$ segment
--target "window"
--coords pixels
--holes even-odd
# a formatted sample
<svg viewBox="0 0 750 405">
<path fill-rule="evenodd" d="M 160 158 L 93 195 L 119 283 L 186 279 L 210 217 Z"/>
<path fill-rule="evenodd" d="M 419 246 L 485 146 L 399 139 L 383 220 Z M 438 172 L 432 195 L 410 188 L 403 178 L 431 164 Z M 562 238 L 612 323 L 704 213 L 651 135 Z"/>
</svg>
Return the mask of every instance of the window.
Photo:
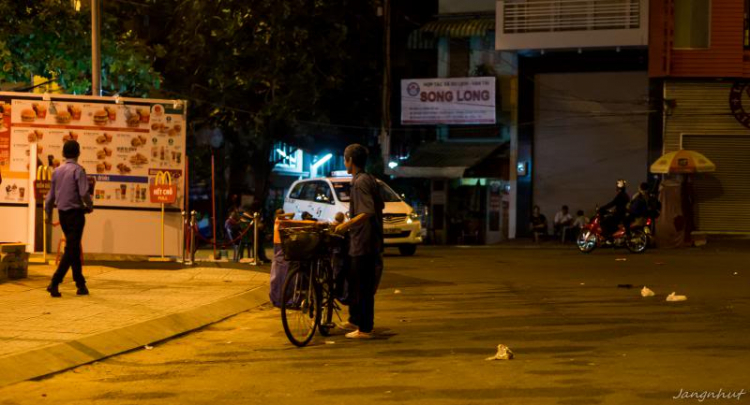
<svg viewBox="0 0 750 405">
<path fill-rule="evenodd" d="M 315 201 L 316 194 L 317 188 L 317 182 L 305 182 L 301 193 L 299 199 L 309 201 Z"/>
<path fill-rule="evenodd" d="M 674 5 L 674 38 L 673 47 L 676 49 L 704 49 L 709 48 L 710 42 L 710 36 L 711 0 L 675 0 Z"/>
<path fill-rule="evenodd" d="M 334 187 L 339 201 L 346 202 L 350 202 L 350 195 L 351 183 L 347 182 L 335 182 Z M 381 196 L 384 202 L 399 202 L 402 200 L 397 193 L 384 183 L 378 182 L 380 188 Z"/>
<path fill-rule="evenodd" d="M 381 195 L 383 202 L 400 202 L 401 199 L 396 192 L 392 190 L 389 186 L 383 183 L 379 183 L 380 187 Z"/>
<path fill-rule="evenodd" d="M 350 202 L 350 194 L 351 182 L 334 182 L 333 184 L 338 200 L 342 202 Z"/>
<path fill-rule="evenodd" d="M 328 184 L 324 182 L 317 182 L 318 184 L 315 199 L 316 202 L 323 203 L 334 204 L 331 190 Z"/>
<path fill-rule="evenodd" d="M 295 185 L 291 192 L 289 196 L 289 198 L 295 199 L 299 199 L 300 197 L 303 186 L 306 183 L 297 183 L 299 184 Z"/>
</svg>

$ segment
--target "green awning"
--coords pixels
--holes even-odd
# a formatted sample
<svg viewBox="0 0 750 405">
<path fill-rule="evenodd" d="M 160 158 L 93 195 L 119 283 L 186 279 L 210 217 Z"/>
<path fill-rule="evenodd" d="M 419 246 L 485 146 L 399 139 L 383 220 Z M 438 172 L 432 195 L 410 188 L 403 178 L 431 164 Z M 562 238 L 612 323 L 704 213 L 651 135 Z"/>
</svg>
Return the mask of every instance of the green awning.
<svg viewBox="0 0 750 405">
<path fill-rule="evenodd" d="M 490 31 L 495 31 L 495 17 L 477 17 L 475 18 L 467 18 L 455 19 L 457 18 L 444 19 L 430 22 L 421 27 L 419 31 L 431 33 L 437 37 L 466 38 L 476 36 L 484 36 Z"/>
<path fill-rule="evenodd" d="M 482 17 L 462 18 L 446 18 L 430 22 L 418 29 L 412 32 L 409 36 L 407 45 L 409 49 L 436 49 L 437 45 L 437 39 L 441 37 L 454 38 L 467 38 L 475 36 L 484 37 L 491 31 L 495 31 L 495 18 L 491 17 L 481 16 Z"/>
</svg>

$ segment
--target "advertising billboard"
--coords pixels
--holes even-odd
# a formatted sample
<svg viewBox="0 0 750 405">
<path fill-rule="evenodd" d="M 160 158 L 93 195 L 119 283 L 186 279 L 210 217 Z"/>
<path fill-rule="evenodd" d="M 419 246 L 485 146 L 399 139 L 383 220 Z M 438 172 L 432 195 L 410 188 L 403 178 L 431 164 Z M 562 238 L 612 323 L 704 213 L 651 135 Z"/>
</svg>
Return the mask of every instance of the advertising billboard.
<svg viewBox="0 0 750 405">
<path fill-rule="evenodd" d="M 401 124 L 406 125 L 491 125 L 496 123 L 496 82 L 495 77 L 470 77 L 468 78 L 406 79 L 401 81 Z"/>
</svg>

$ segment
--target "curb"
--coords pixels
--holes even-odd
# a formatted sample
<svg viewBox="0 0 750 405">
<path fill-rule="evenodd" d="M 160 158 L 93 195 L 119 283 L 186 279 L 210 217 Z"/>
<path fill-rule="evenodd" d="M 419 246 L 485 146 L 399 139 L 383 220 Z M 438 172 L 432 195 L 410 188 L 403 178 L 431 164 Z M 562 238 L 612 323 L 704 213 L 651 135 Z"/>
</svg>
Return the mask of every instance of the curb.
<svg viewBox="0 0 750 405">
<path fill-rule="evenodd" d="M 254 308 L 268 302 L 267 286 L 260 286 L 234 296 L 200 307 L 89 336 L 74 340 L 0 358 L 0 387 L 53 374 L 119 354 L 153 343 L 165 340 L 209 325 Z"/>
</svg>

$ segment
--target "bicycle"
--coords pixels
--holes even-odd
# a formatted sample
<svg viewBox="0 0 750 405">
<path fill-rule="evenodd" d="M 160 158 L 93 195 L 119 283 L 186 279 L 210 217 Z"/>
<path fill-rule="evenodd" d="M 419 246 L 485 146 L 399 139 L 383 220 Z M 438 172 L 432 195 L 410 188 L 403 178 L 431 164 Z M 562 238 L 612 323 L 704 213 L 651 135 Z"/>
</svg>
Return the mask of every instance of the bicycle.
<svg viewBox="0 0 750 405">
<path fill-rule="evenodd" d="M 288 273 L 282 288 L 281 316 L 285 333 L 291 343 L 299 347 L 307 345 L 312 339 L 317 329 L 324 336 L 329 336 L 331 329 L 335 327 L 333 317 L 340 309 L 335 297 L 335 286 L 331 252 L 336 243 L 340 243 L 344 239 L 326 227 L 298 227 L 279 230 L 286 260 L 297 265 Z"/>
</svg>

